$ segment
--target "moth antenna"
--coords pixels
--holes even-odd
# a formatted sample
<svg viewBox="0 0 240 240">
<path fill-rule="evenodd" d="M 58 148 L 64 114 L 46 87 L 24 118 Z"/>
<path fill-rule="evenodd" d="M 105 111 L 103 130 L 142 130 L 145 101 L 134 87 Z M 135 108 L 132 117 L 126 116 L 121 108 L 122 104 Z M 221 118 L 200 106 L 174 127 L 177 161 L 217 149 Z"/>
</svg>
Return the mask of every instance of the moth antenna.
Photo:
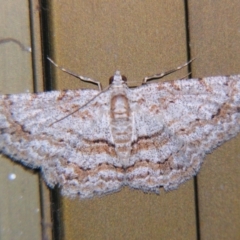
<svg viewBox="0 0 240 240">
<path fill-rule="evenodd" d="M 145 77 L 143 80 L 142 84 L 146 84 L 148 80 L 149 81 L 156 79 L 159 79 L 164 77 L 181 69 L 187 66 L 195 60 L 197 58 L 194 58 L 192 59 L 186 63 L 180 66 L 175 69 L 170 70 L 166 72 L 161 73 L 150 76 Z"/>
</svg>

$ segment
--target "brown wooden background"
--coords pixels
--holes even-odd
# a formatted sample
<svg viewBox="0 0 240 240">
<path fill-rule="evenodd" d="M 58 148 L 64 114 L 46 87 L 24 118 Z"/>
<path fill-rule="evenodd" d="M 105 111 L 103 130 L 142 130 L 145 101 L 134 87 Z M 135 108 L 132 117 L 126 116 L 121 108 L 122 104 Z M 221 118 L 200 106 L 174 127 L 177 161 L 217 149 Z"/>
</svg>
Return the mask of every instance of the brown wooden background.
<svg viewBox="0 0 240 240">
<path fill-rule="evenodd" d="M 198 58 L 191 64 L 192 77 L 235 74 L 240 73 L 240 0 L 222 1 L 190 0 L 186 9 L 186 2 L 179 0 L 160 1 L 156 0 L 141 1 L 79 0 L 51 0 L 46 8 L 36 0 L 26 1 L 15 0 L 7 1 L 0 0 L 1 5 L 0 24 L 0 38 L 12 37 L 17 39 L 26 45 L 33 45 L 33 58 L 13 43 L 0 44 L 0 93 L 24 92 L 43 89 L 41 66 L 42 59 L 40 52 L 42 43 L 45 50 L 49 47 L 51 57 L 61 65 L 79 74 L 101 80 L 105 87 L 108 83 L 108 78 L 118 69 L 127 76 L 130 85 L 139 85 L 143 77 L 174 68 L 186 62 L 189 56 Z M 61 198 L 61 204 L 58 210 L 61 214 L 61 223 L 55 238 L 70 239 L 240 239 L 240 147 L 240 135 L 220 147 L 207 157 L 197 178 L 198 207 L 196 203 L 193 179 L 187 182 L 177 190 L 166 193 L 162 190 L 159 196 L 125 188 L 121 192 L 99 198 L 85 200 Z M 51 239 L 51 223 L 49 207 L 51 204 L 48 192 L 39 181 L 39 175 L 3 157 L 0 167 L 0 239 L 41 239 L 44 234 L 45 239 Z M 95 87 L 90 84 L 82 83 L 56 69 L 52 68 L 54 79 L 47 79 L 55 89 L 73 89 L 83 87 Z M 43 36 L 49 31 L 48 43 L 41 41 L 40 26 L 40 15 L 48 14 L 48 30 L 43 23 Z M 165 79 L 175 79 L 185 77 L 187 69 L 177 72 Z M 8 179 L 8 175 L 13 172 L 18 176 L 13 182 Z"/>
</svg>

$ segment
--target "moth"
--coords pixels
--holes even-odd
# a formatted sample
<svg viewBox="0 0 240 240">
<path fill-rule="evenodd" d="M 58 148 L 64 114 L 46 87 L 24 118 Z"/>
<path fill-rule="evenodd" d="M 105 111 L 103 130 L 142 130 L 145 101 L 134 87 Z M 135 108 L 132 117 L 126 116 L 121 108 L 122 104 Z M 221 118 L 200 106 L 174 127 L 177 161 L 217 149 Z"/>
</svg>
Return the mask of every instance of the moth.
<svg viewBox="0 0 240 240">
<path fill-rule="evenodd" d="M 116 71 L 108 88 L 102 91 L 89 89 L 44 92 L 35 94 L 0 95 L 0 149 L 1 153 L 31 168 L 40 168 L 44 179 L 49 187 L 59 186 L 64 196 L 86 198 L 118 191 L 124 186 L 136 189 L 158 193 L 161 186 L 166 190 L 176 189 L 179 185 L 198 173 L 205 156 L 215 148 L 236 135 L 240 130 L 240 75 L 211 77 L 199 79 L 176 80 L 169 82 L 148 83 L 148 79 L 157 78 L 161 75 L 144 78 L 145 85 L 134 88 L 129 88 L 125 77 Z M 96 81 L 82 76 L 82 80 L 89 81 L 101 85 Z"/>
</svg>

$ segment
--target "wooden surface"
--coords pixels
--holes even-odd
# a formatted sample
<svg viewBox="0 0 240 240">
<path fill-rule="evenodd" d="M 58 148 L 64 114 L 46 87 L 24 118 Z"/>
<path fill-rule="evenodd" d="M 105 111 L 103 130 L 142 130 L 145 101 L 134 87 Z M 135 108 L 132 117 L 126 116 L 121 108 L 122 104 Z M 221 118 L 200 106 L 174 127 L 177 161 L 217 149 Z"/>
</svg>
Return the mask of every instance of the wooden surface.
<svg viewBox="0 0 240 240">
<path fill-rule="evenodd" d="M 184 9 L 183 1 L 172 0 L 168 1 L 96 1 L 52 1 L 52 37 L 53 59 L 60 65 L 84 76 L 88 76 L 100 80 L 104 86 L 108 86 L 108 79 L 117 69 L 127 76 L 129 85 L 139 85 L 145 76 L 175 68 L 187 61 Z M 193 181 L 192 180 L 181 186 L 178 190 L 167 193 L 162 190 L 160 195 L 149 194 L 126 188 L 117 193 L 99 198 L 84 200 L 63 198 L 61 211 L 63 217 L 61 231 L 63 239 L 196 239 L 196 228 Z M 85 87 L 96 88 L 96 86 L 84 83 L 58 70 L 53 68 L 56 73 L 56 88 L 61 89 Z M 173 80 L 187 75 L 186 69 L 172 75 Z"/>
<path fill-rule="evenodd" d="M 40 32 L 39 12 L 37 9 L 38 4 L 36 0 L 30 1 L 24 1 L 16 0 L 4 1 L 0 0 L 1 5 L 0 16 L 0 41 L 7 38 L 11 38 L 18 41 L 27 47 L 32 47 L 32 52 L 23 51 L 19 45 L 11 41 L 0 44 L 0 93 L 20 93 L 38 91 L 43 90 Z M 50 219 L 49 192 L 45 185 L 39 182 L 39 174 L 20 165 L 1 155 L 0 163 L 0 240 L 6 240 L 12 239 L 16 240 L 39 239 L 51 240 L 51 228 L 49 228 Z"/>
<path fill-rule="evenodd" d="M 60 65 L 84 76 L 88 76 L 100 80 L 104 86 L 108 86 L 108 80 L 117 68 L 128 77 L 129 86 L 139 85 L 145 76 L 175 68 L 187 61 L 187 56 L 198 57 L 191 66 L 192 77 L 235 74 L 240 72 L 240 5 L 239 0 L 224 1 L 189 0 L 187 14 L 190 39 L 186 39 L 186 21 L 184 0 L 155 1 L 124 1 L 96 0 L 90 1 L 64 0 L 51 0 L 47 9 L 50 29 L 48 47 L 51 51 L 50 56 Z M 125 188 L 120 192 L 99 198 L 85 200 L 61 198 L 61 205 L 59 209 L 61 223 L 58 227 L 59 233 L 55 237 L 62 239 L 189 239 L 239 239 L 240 235 L 240 169 L 239 165 L 240 151 L 239 147 L 240 135 L 217 149 L 207 157 L 197 178 L 198 188 L 194 189 L 193 180 L 188 181 L 177 190 L 165 193 L 163 189 L 160 195 L 149 194 Z M 38 178 L 36 174 L 8 160 L 1 160 L 0 176 L 1 186 L 0 205 L 0 239 L 41 239 L 40 213 L 35 210 L 40 208 Z M 22 52 L 15 44 L 0 45 L 1 63 L 3 69 L 0 73 L 0 90 L 9 93 L 32 91 L 32 78 L 40 75 L 38 54 L 39 48 L 35 50 L 35 76 L 31 71 L 30 53 Z M 18 39 L 26 45 L 30 45 L 28 15 L 22 1 L 1 2 L 6 15 L 0 15 L 1 25 L 5 31 L 3 37 L 10 36 Z M 55 79 L 48 79 L 56 89 L 97 88 L 95 86 L 82 82 L 52 67 L 51 72 Z M 165 79 L 175 79 L 184 77 L 187 73 L 185 69 L 172 74 Z M 13 182 L 8 179 L 9 173 L 15 172 L 17 177 Z M 23 18 L 23 25 L 20 20 L 11 19 L 6 22 L 6 16 Z M 41 80 L 36 80 L 35 89 L 41 90 Z M 37 24 L 32 29 L 34 37 L 38 36 Z M 37 5 L 33 5 L 31 12 L 38 11 Z M 197 206 L 195 200 L 195 190 L 198 194 Z M 20 11 L 20 6 L 24 8 L 25 13 Z M 48 199 L 42 209 L 50 209 L 45 207 Z M 26 26 L 26 34 L 22 25 Z M 199 214 L 199 224 L 196 222 Z M 15 21 L 17 26 L 13 27 Z"/>
<path fill-rule="evenodd" d="M 198 176 L 199 190 L 199 199 L 200 229 L 201 239 L 240 239 L 240 166 L 240 134 L 238 137 L 229 141 L 209 155 L 206 159 Z M 230 1 L 199 1 L 195 0 L 189 2 L 191 52 L 192 56 L 198 59 L 193 63 L 192 71 L 194 77 L 218 75 L 240 74 L 240 3 L 238 0 Z"/>
<path fill-rule="evenodd" d="M 103 1 L 75 1 L 52 1 L 52 40 L 53 58 L 61 65 L 85 76 L 89 76 L 100 80 L 104 86 L 108 86 L 108 79 L 117 68 L 127 76 L 131 85 L 138 85 L 144 76 L 172 69 L 187 61 L 187 50 L 190 46 L 190 55 L 197 58 L 192 66 L 193 77 L 199 77 L 239 73 L 240 65 L 239 52 L 239 13 L 240 7 L 238 1 L 218 1 L 218 3 L 206 1 L 188 1 L 189 5 L 188 14 L 190 39 L 186 40 L 186 30 L 184 5 L 183 1 Z M 166 194 L 163 190 L 159 196 L 144 193 L 126 188 L 120 192 L 105 197 L 82 201 L 62 198 L 62 238 L 67 239 L 166 239 L 228 239 L 236 239 L 240 237 L 239 180 L 239 137 L 222 146 L 207 157 L 198 178 L 198 206 L 195 205 L 193 180 L 188 182 L 175 191 Z M 57 89 L 61 89 L 85 87 L 93 87 L 92 85 L 81 83 L 77 80 L 57 70 L 55 83 Z M 184 77 L 187 73 L 182 71 L 172 75 L 167 79 L 174 79 Z M 199 226 L 196 222 L 198 207 L 199 209 Z"/>
</svg>

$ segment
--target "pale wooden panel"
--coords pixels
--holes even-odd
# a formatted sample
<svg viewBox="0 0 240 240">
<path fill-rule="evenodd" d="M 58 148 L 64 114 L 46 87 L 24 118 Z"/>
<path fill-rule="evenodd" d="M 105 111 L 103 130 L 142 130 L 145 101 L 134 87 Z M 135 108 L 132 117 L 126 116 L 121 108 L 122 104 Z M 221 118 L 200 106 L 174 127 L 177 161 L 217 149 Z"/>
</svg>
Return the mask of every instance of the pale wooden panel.
<svg viewBox="0 0 240 240">
<path fill-rule="evenodd" d="M 108 86 L 108 78 L 118 69 L 127 76 L 131 85 L 139 85 L 142 79 L 147 75 L 175 68 L 186 61 L 185 19 L 183 1 L 172 0 L 168 1 L 112 1 L 108 0 L 80 1 L 76 0 L 64 1 L 56 0 L 51 2 L 52 26 L 52 38 L 51 45 L 53 52 L 52 57 L 57 63 L 82 75 L 100 79 L 104 86 Z M 62 198 L 62 212 L 63 220 L 61 228 L 65 239 L 188 239 L 195 239 L 196 235 L 193 181 L 189 181 L 177 190 L 167 193 L 162 192 L 159 196 L 125 188 L 121 192 L 99 198 L 81 201 Z M 56 88 L 61 89 L 77 88 L 81 86 L 88 87 L 95 87 L 89 84 L 82 83 L 57 69 Z M 179 78 L 186 75 L 186 70 L 175 73 L 171 78 Z"/>
<path fill-rule="evenodd" d="M 190 38 L 192 53 L 192 57 L 197 57 L 193 64 L 193 73 L 194 77 L 200 77 L 218 75 L 240 74 L 240 21 L 240 3 L 238 0 L 228 1 L 205 1 L 189 0 L 190 32 Z M 201 239 L 240 239 L 240 169 L 239 165 L 240 155 L 240 135 L 238 137 L 228 142 L 215 151 L 206 159 L 198 176 L 199 190 L 200 228 Z"/>
<path fill-rule="evenodd" d="M 128 77 L 129 84 L 134 85 L 139 85 L 145 76 L 175 68 L 180 65 L 186 62 L 184 10 L 182 1 L 173 1 L 165 3 L 165 1 L 127 1 L 129 2 L 104 0 L 98 1 L 62 1 L 57 0 L 51 1 L 53 10 L 52 13 L 53 17 L 52 22 L 53 29 L 51 46 L 55 54 L 53 58 L 61 65 L 85 76 L 90 76 L 101 81 L 107 87 L 109 77 L 118 69 Z M 84 84 L 68 75 L 57 70 L 57 83 L 57 88 L 66 89 L 70 86 L 76 88 L 82 86 L 90 88 L 92 84 Z M 173 79 L 185 76 L 185 72 L 177 72 L 176 75 L 172 75 L 168 78 Z"/>
<path fill-rule="evenodd" d="M 35 59 L 38 59 L 32 67 L 32 53 L 24 51 L 14 42 L 7 42 L 0 45 L 0 93 L 6 93 L 33 92 L 34 88 L 41 90 L 43 89 L 41 69 L 41 62 L 39 20 L 39 13 L 37 7 L 37 1 L 24 1 L 16 0 L 4 1 L 0 0 L 1 5 L 0 22 L 1 29 L 0 36 L 0 40 L 7 38 L 16 39 L 24 45 L 29 48 L 33 42 L 33 53 Z M 43 204 L 44 207 L 43 212 L 45 212 L 44 219 L 41 219 L 40 199 L 39 190 L 39 179 L 38 174 L 21 166 L 21 165 L 13 162 L 5 157 L 1 157 L 0 174 L 0 239 L 42 239 L 42 222 L 45 223 L 47 218 L 49 222 L 50 210 L 46 208 L 46 204 Z M 37 75 L 34 79 L 33 67 Z M 48 191 L 44 190 L 44 196 L 48 195 Z M 35 36 L 31 40 L 31 33 Z M 11 180 L 11 175 L 16 177 Z M 31 31 L 31 25 L 35 32 Z M 41 202 L 49 202 L 49 199 Z M 33 79 L 36 81 L 35 88 Z M 32 22 L 30 25 L 30 18 Z"/>
</svg>

